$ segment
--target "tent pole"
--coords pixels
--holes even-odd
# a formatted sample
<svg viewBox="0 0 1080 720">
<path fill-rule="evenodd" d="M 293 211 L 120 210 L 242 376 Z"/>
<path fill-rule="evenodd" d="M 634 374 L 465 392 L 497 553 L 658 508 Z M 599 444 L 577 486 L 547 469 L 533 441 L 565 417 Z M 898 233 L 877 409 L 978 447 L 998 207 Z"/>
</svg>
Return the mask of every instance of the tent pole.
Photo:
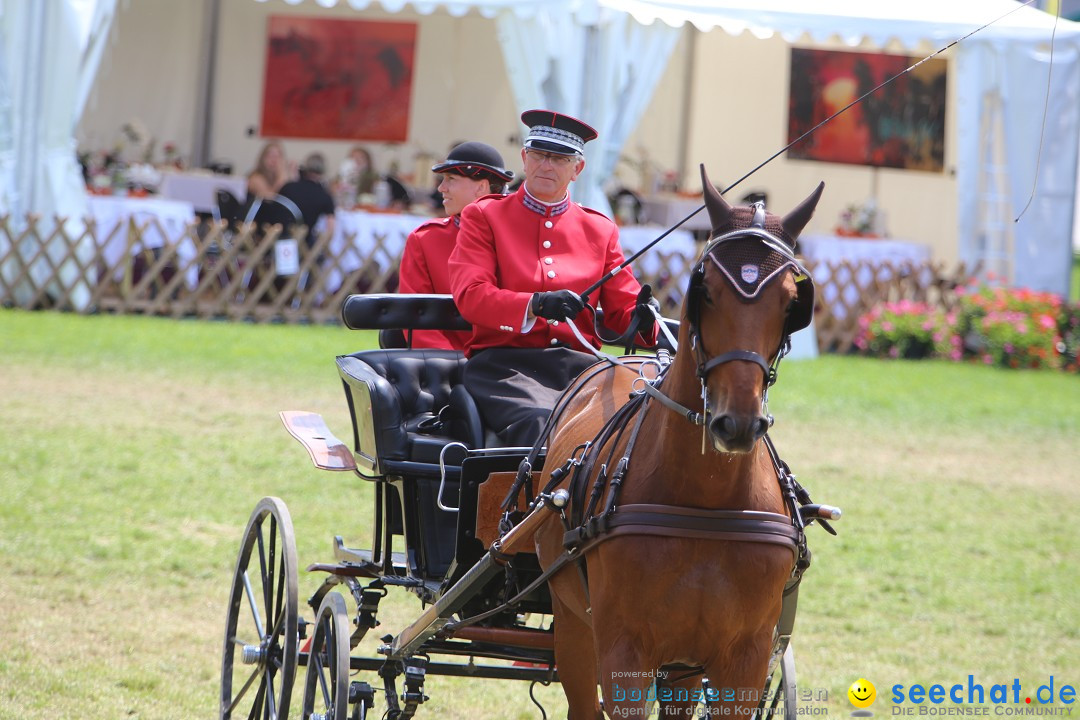
<svg viewBox="0 0 1080 720">
<path fill-rule="evenodd" d="M 191 167 L 205 167 L 212 157 L 211 138 L 211 131 L 213 120 L 214 83 L 216 75 L 216 66 L 221 0 L 204 0 L 203 27 L 203 37 L 198 86 L 201 90 L 195 105 L 195 114 L 193 130 Z"/>
<path fill-rule="evenodd" d="M 688 22 L 683 29 L 686 40 L 685 45 L 685 51 L 683 85 L 683 106 L 681 111 L 680 126 L 677 153 L 677 170 L 681 185 L 685 188 L 688 178 L 687 172 L 691 125 L 693 79 L 695 67 L 697 36 L 698 31 Z"/>
</svg>

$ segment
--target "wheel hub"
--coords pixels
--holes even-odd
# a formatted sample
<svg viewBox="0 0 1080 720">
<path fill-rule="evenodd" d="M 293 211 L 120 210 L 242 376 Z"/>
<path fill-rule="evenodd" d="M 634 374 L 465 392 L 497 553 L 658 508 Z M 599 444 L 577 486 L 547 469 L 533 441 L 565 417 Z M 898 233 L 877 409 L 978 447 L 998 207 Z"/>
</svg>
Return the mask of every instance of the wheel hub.
<svg viewBox="0 0 1080 720">
<path fill-rule="evenodd" d="M 246 665 L 262 664 L 266 656 L 266 648 L 262 645 L 243 645 L 241 655 L 241 662 Z"/>
</svg>

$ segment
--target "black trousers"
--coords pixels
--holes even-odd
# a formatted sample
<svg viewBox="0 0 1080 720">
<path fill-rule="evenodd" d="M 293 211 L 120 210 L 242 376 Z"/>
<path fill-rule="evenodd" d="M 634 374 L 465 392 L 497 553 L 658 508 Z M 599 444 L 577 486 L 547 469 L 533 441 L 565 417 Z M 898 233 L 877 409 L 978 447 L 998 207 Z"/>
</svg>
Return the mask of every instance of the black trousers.
<svg viewBox="0 0 1080 720">
<path fill-rule="evenodd" d="M 468 360 L 463 375 L 464 385 L 476 402 L 485 427 L 495 432 L 502 446 L 532 446 L 539 436 L 551 412 L 562 393 L 583 370 L 598 361 L 593 355 L 561 347 L 548 348 L 490 348 L 479 352 Z"/>
</svg>

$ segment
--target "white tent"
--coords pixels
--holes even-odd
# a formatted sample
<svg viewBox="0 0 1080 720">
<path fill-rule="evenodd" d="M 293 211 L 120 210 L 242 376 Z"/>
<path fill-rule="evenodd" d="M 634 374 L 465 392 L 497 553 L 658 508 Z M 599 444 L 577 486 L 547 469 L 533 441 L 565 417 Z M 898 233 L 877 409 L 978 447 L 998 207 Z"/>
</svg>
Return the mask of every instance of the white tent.
<svg viewBox="0 0 1080 720">
<path fill-rule="evenodd" d="M 1015 0 L 814 0 L 517 0 L 381 0 L 381 7 L 395 13 L 407 5 L 424 14 L 441 7 L 459 15 L 473 8 L 498 19 L 499 37 L 519 107 L 544 106 L 595 120 L 605 141 L 595 173 L 582 179 L 587 191 L 576 195 L 580 201 L 603 204 L 598 182 L 613 169 L 622 144 L 641 114 L 676 40 L 666 29 L 692 24 L 700 31 L 752 32 L 762 38 L 778 33 L 791 42 L 806 37 L 819 42 L 838 37 L 850 45 L 869 42 L 879 47 L 900 45 L 916 55 L 954 44 L 958 98 L 956 124 L 959 258 L 970 264 L 980 262 L 1018 286 L 1069 294 L 1080 124 L 1080 24 L 1056 18 Z M 371 0 L 346 0 L 356 10 L 372 5 Z M 327 7 L 339 0 L 314 0 Z"/>
<path fill-rule="evenodd" d="M 49 219 L 55 214 L 70 219 L 65 231 L 71 237 L 78 237 L 87 208 L 85 189 L 76 158 L 74 129 L 82 113 L 99 64 L 117 0 L 38 0 L 34 2 L 0 0 L 0 214 L 10 214 L 17 233 L 31 212 Z M 72 290 L 70 296 L 77 307 L 84 307 L 90 298 L 80 270 L 71 264 L 61 268 L 61 281 Z M 29 268 L 38 283 L 52 273 L 41 258 Z M 36 256 L 38 250 L 28 238 L 19 252 L 25 260 Z M 79 247 L 80 260 L 85 263 L 93 254 L 93 248 L 84 240 Z M 1 269 L 9 283 L 18 271 L 13 265 Z M 64 243 L 58 239 L 53 243 L 58 256 L 64 254 Z M 30 292 L 29 288 L 16 288 L 16 293 Z"/>
<path fill-rule="evenodd" d="M 1074 210 L 1076 203 L 1078 141 L 1080 137 L 1080 24 L 1056 18 L 1012 0 L 910 0 L 869 2 L 846 0 L 642 0 L 601 0 L 603 5 L 629 13 L 640 23 L 662 22 L 677 27 L 689 22 L 704 32 L 719 28 L 734 34 L 748 30 L 762 37 L 778 32 L 791 42 L 805 35 L 820 42 L 836 36 L 853 45 L 867 40 L 879 46 L 897 42 L 914 52 L 931 45 L 936 50 L 964 37 L 955 47 L 958 116 L 956 122 L 959 256 L 968 263 L 980 261 L 1018 286 L 1069 294 Z M 1034 189 L 1034 199 L 1024 212 Z"/>
<path fill-rule="evenodd" d="M 590 147 L 590 175 L 579 182 L 574 198 L 602 206 L 598 182 L 609 173 L 626 137 L 636 125 L 665 66 L 680 27 L 690 23 L 703 32 L 720 30 L 821 40 L 837 35 L 851 43 L 865 40 L 891 49 L 898 43 L 919 56 L 988 25 L 955 46 L 955 84 L 959 87 L 956 120 L 958 228 L 961 260 L 986 260 L 992 268 L 1007 267 L 1014 284 L 1067 293 L 1078 144 L 1080 132 L 1080 25 L 1061 20 L 1056 29 L 1046 130 L 1040 158 L 1039 147 L 1054 18 L 1011 0 L 814 0 L 526 0 L 285 0 L 291 4 L 347 5 L 362 10 L 374 5 L 395 13 L 407 7 L 424 15 L 441 10 L 456 16 L 475 11 L 494 19 L 518 109 L 541 105 L 586 118 L 602 133 L 596 147 Z M 41 3 L 0 0 L 0 17 L 4 30 L 0 70 L 0 211 L 50 214 L 80 200 L 72 161 L 64 171 L 45 159 L 75 153 L 70 135 L 86 90 L 67 94 L 73 107 L 38 102 L 34 111 L 23 104 L 22 88 L 41 87 L 41 67 L 25 49 L 23 43 L 43 39 L 63 48 L 68 32 L 24 31 L 27 7 L 48 8 L 48 20 L 78 14 L 98 22 L 85 21 L 63 62 L 50 64 L 49 97 L 83 86 L 98 64 L 101 21 L 115 0 L 45 0 Z M 47 118 L 63 137 L 44 146 L 31 138 Z M 13 160 L 23 146 L 38 148 L 35 161 Z M 1035 198 L 1019 223 L 1012 223 L 1035 188 Z"/>
</svg>

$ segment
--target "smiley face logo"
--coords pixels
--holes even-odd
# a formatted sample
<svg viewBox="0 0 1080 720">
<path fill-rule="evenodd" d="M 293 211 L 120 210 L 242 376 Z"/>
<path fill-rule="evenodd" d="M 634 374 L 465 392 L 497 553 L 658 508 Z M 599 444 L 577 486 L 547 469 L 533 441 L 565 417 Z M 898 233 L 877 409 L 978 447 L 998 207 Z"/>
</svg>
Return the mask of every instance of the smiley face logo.
<svg viewBox="0 0 1080 720">
<path fill-rule="evenodd" d="M 864 709 L 873 704 L 876 699 L 876 688 L 871 682 L 864 678 L 860 678 L 851 685 L 848 690 L 848 697 L 853 706 L 857 708 Z"/>
</svg>

